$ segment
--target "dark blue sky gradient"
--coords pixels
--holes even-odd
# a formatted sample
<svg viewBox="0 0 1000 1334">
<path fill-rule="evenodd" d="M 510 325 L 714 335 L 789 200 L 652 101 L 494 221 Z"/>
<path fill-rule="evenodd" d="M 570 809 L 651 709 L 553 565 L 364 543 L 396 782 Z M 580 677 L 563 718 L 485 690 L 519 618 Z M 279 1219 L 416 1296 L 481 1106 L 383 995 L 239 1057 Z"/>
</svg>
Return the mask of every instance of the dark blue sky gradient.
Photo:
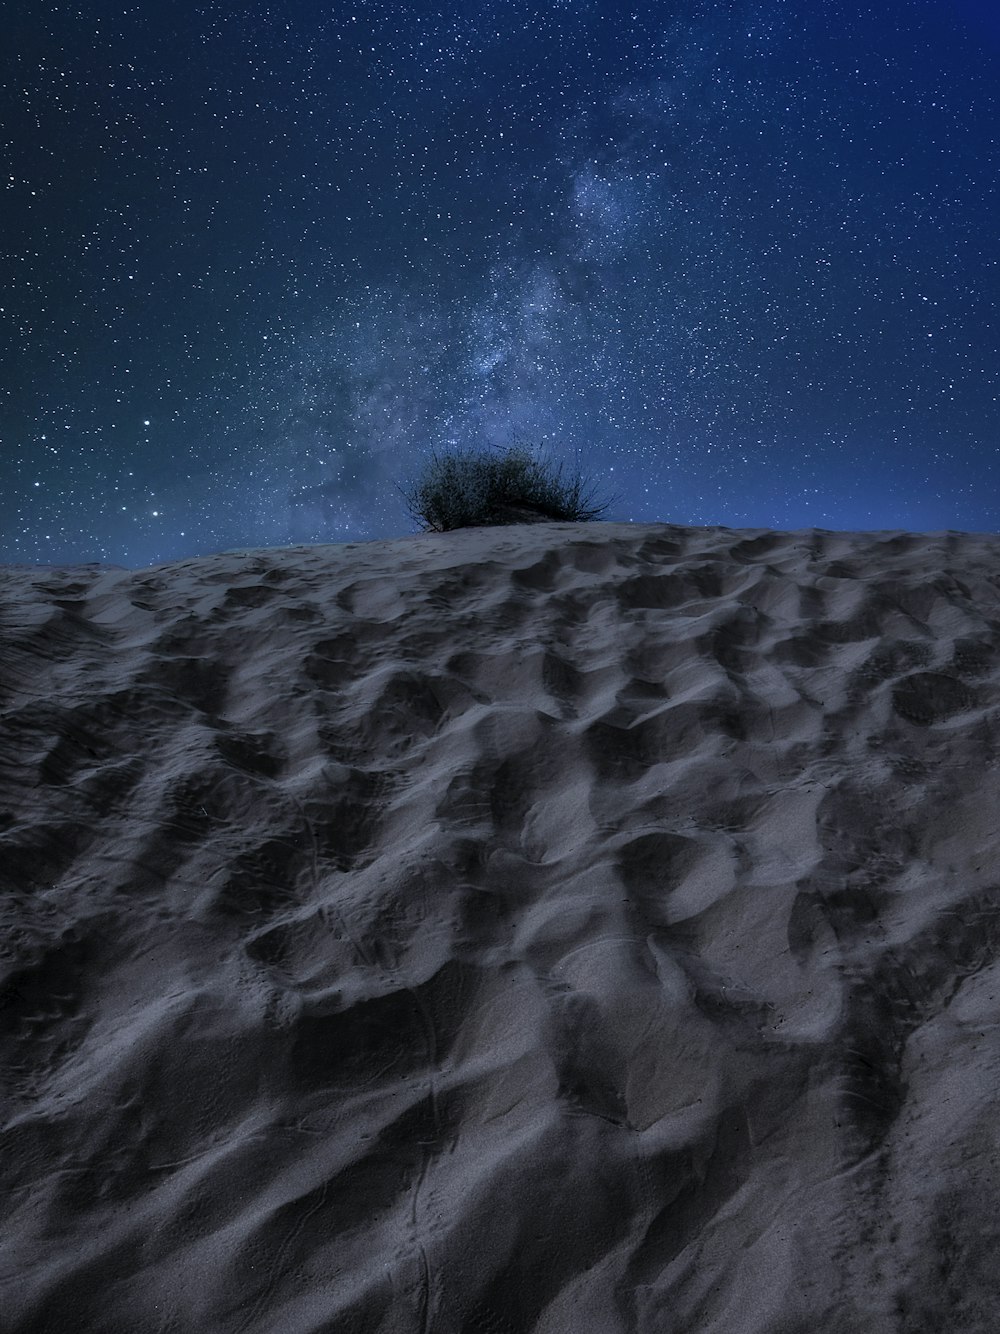
<svg viewBox="0 0 1000 1334">
<path fill-rule="evenodd" d="M 521 441 L 614 500 L 605 519 L 740 527 L 1000 531 L 997 449 L 1000 442 L 1000 24 L 993 5 L 965 0 L 603 3 L 573 0 L 245 5 L 86 3 L 8 6 L 0 132 L 4 185 L 0 240 L 0 562 L 107 562 L 134 567 L 236 547 L 380 539 L 418 530 L 394 484 L 410 484 L 435 452 Z"/>
</svg>

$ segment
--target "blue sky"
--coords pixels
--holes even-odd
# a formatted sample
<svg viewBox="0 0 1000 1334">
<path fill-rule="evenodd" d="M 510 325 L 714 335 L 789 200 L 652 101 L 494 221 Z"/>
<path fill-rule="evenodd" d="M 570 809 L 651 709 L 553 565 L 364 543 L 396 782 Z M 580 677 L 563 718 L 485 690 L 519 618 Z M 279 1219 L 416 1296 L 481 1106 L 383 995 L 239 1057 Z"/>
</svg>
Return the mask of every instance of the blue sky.
<svg viewBox="0 0 1000 1334">
<path fill-rule="evenodd" d="M 0 140 L 7 177 L 0 240 L 0 562 L 109 562 L 133 568 L 234 547 L 376 540 L 417 530 L 399 493 L 436 453 L 523 442 L 617 498 L 604 519 L 740 527 L 1000 531 L 997 449 L 1000 420 L 1000 135 L 1000 21 L 973 0 L 904 0 L 900 3 L 573 3 L 286 3 L 225 10 L 212 6 L 14 5 Z"/>
</svg>

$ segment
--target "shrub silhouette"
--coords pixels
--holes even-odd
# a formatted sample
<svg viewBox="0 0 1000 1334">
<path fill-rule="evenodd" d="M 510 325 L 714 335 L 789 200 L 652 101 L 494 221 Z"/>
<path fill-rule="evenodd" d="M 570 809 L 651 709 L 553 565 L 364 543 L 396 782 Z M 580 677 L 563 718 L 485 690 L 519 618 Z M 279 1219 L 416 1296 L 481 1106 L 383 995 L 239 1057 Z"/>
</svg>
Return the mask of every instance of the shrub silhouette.
<svg viewBox="0 0 1000 1334">
<path fill-rule="evenodd" d="M 581 479 L 563 486 L 561 464 L 554 478 L 521 446 L 513 446 L 504 457 L 491 457 L 463 451 L 440 458 L 432 454 L 432 461 L 410 495 L 397 486 L 406 499 L 411 516 L 424 524 L 424 531 L 444 532 L 459 528 L 530 522 L 588 522 L 597 518 L 611 503 L 593 506 L 593 496 L 581 496 Z"/>
</svg>

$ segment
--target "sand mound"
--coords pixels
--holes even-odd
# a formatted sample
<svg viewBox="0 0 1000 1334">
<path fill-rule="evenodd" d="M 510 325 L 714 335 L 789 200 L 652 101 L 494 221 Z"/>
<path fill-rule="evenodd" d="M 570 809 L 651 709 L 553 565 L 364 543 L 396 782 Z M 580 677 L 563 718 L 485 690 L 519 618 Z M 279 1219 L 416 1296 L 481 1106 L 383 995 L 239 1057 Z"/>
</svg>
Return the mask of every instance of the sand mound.
<svg viewBox="0 0 1000 1334">
<path fill-rule="evenodd" d="M 483 529 L 373 543 L 231 553 L 142 570 L 0 568 L 0 1313 L 4 1334 L 796 1334 L 994 1330 L 997 1310 L 1000 877 L 996 866 L 1000 803 L 1000 536 L 803 532 L 559 523 Z"/>
</svg>

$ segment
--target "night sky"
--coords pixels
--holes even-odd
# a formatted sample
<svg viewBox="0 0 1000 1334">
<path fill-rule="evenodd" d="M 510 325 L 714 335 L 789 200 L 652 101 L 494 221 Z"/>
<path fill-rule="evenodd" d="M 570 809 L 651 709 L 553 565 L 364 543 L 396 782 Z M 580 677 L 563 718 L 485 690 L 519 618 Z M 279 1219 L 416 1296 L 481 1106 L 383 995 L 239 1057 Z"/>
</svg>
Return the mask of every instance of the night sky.
<svg viewBox="0 0 1000 1334">
<path fill-rule="evenodd" d="M 346 0 L 247 4 L 18 0 L 4 7 L 0 123 L 4 184 L 0 225 L 0 562 L 149 564 L 235 548 L 382 539 L 419 531 L 394 483 L 409 487 L 435 453 L 520 442 L 613 501 L 604 520 L 740 527 L 1000 531 L 1000 11 L 993 0 L 792 0 L 621 4 L 606 0 Z"/>
</svg>

